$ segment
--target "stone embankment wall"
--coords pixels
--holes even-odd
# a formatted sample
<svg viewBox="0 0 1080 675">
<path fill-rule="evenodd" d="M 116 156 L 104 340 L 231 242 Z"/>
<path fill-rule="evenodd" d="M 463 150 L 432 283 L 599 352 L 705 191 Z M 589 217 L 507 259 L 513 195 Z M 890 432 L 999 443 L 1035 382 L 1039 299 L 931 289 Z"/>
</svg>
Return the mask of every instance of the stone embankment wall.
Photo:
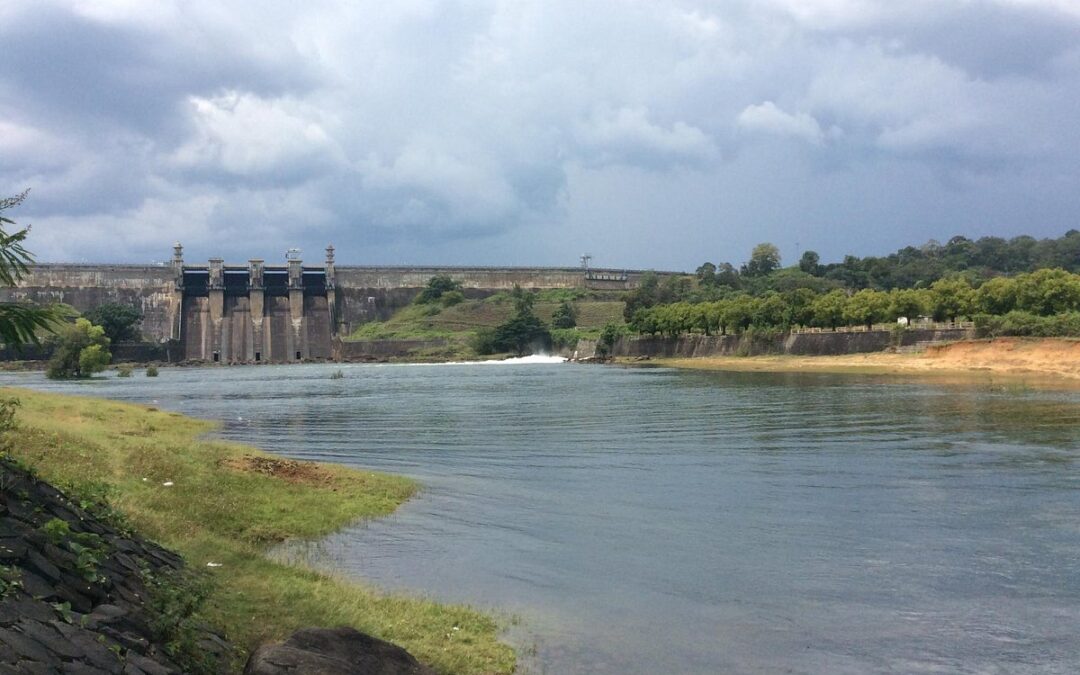
<svg viewBox="0 0 1080 675">
<path fill-rule="evenodd" d="M 948 329 L 938 330 L 911 328 L 897 335 L 891 331 L 798 333 L 765 339 L 760 338 L 750 339 L 730 335 L 720 336 L 689 335 L 677 337 L 622 337 L 615 344 L 612 355 L 624 357 L 668 357 L 691 358 L 723 356 L 776 354 L 799 355 L 836 355 L 879 352 L 891 349 L 910 350 L 932 344 L 974 338 L 973 330 L 966 329 Z M 589 355 L 582 352 L 581 358 Z"/>
<path fill-rule="evenodd" d="M 154 580 L 170 579 L 182 569 L 184 563 L 178 555 L 136 536 L 124 534 L 81 509 L 58 490 L 7 461 L 0 459 L 0 673 L 112 673 L 162 675 L 183 672 L 165 651 L 157 615 L 148 608 Z M 229 645 L 211 632 L 201 629 L 193 639 L 208 663 L 225 663 L 232 651 Z"/>
<path fill-rule="evenodd" d="M 398 358 L 408 357 L 418 352 L 425 352 L 444 348 L 450 343 L 445 339 L 420 340 L 407 339 L 395 340 L 391 339 L 353 341 L 337 341 L 334 345 L 334 357 L 336 361 L 355 362 L 382 361 Z"/>
</svg>

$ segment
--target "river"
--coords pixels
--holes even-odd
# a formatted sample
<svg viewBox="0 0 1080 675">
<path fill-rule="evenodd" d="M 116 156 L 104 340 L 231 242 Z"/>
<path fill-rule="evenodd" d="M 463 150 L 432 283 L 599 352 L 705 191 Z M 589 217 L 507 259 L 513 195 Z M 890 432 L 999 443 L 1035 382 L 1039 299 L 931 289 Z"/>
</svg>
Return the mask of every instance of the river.
<svg viewBox="0 0 1080 675">
<path fill-rule="evenodd" d="M 1080 394 L 981 381 L 950 385 L 866 376 L 697 372 L 559 364 L 467 365 L 321 365 L 163 369 L 158 379 L 108 377 L 84 383 L 50 383 L 38 373 L 3 373 L 0 383 L 135 401 L 224 422 L 221 435 L 293 457 L 369 467 L 416 477 L 424 490 L 391 517 L 347 529 L 307 550 L 315 561 L 386 587 L 469 603 L 517 617 L 508 637 L 520 648 L 527 673 L 1080 673 Z"/>
</svg>

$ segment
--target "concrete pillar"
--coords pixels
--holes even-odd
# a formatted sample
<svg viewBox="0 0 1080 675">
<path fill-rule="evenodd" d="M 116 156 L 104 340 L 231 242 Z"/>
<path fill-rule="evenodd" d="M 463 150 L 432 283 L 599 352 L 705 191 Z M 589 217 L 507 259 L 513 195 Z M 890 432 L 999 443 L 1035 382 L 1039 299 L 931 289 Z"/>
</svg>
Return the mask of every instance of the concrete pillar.
<svg viewBox="0 0 1080 675">
<path fill-rule="evenodd" d="M 326 292 L 331 334 L 331 339 L 337 338 L 338 333 L 338 315 L 336 303 L 336 275 L 334 255 L 335 250 L 332 244 L 326 248 L 325 278 L 325 286 Z"/>
<path fill-rule="evenodd" d="M 209 313 L 210 319 L 209 352 L 203 356 L 209 360 L 213 360 L 214 354 L 218 354 L 221 361 L 225 361 L 227 357 L 223 336 L 224 300 L 224 279 L 223 258 L 210 258 L 209 263 Z"/>
<path fill-rule="evenodd" d="M 171 265 L 174 279 L 170 303 L 170 319 L 169 339 L 178 340 L 182 339 L 183 321 L 183 288 L 184 284 L 183 273 L 183 248 L 179 241 L 173 246 L 174 252 Z"/>
<path fill-rule="evenodd" d="M 260 259 L 250 259 L 249 264 L 249 282 L 248 286 L 250 314 L 252 321 L 252 353 L 249 359 L 256 360 L 256 354 L 259 361 L 269 361 L 270 355 L 268 335 L 264 335 L 265 315 L 265 293 L 263 279 L 263 269 L 264 261 Z"/>
<path fill-rule="evenodd" d="M 292 361 L 296 359 L 298 353 L 302 359 L 308 356 L 306 345 L 306 334 L 304 322 L 304 301 L 302 263 L 300 259 L 288 259 L 288 285 L 289 303 L 292 328 L 290 332 L 289 349 L 287 360 Z"/>
</svg>

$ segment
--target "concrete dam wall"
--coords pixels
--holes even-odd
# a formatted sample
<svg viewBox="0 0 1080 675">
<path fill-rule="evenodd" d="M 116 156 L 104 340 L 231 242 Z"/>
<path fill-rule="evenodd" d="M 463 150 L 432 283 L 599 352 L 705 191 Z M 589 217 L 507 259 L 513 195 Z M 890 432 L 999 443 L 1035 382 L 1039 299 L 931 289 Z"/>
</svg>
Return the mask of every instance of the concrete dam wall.
<svg viewBox="0 0 1080 675">
<path fill-rule="evenodd" d="M 569 268 L 454 267 L 336 267 L 333 247 L 328 247 L 325 262 L 317 266 L 304 265 L 300 260 L 288 260 L 282 265 L 269 265 L 256 258 L 238 266 L 214 257 L 205 264 L 184 264 L 182 247 L 177 243 L 170 265 L 103 265 L 37 264 L 17 288 L 0 289 L 0 300 L 41 303 L 66 303 L 82 313 L 109 302 L 132 306 L 143 314 L 141 329 L 144 340 L 161 346 L 172 359 L 229 363 L 282 362 L 336 358 L 335 346 L 360 324 L 389 318 L 395 311 L 409 304 L 434 275 L 447 275 L 461 284 L 466 297 L 480 297 L 512 288 L 515 284 L 527 289 L 582 288 L 601 290 L 626 290 L 636 287 L 643 271 Z"/>
</svg>

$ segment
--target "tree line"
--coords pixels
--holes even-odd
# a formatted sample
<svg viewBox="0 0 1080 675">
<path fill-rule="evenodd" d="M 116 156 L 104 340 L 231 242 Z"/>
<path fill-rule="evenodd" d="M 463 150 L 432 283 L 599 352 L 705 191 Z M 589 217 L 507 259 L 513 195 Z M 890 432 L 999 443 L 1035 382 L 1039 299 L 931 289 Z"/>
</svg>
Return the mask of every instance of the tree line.
<svg viewBox="0 0 1080 675">
<path fill-rule="evenodd" d="M 932 240 L 919 247 L 908 246 L 886 256 L 845 256 L 841 262 L 822 264 L 818 253 L 811 250 L 805 251 L 795 265 L 782 268 L 779 250 L 772 243 L 762 243 L 754 248 L 748 261 L 738 267 L 728 262 L 718 263 L 704 262 L 695 272 L 698 293 L 711 300 L 724 291 L 739 290 L 755 295 L 771 290 L 782 292 L 804 287 L 820 292 L 838 288 L 855 291 L 867 288 L 886 291 L 898 288 L 926 288 L 937 280 L 953 276 L 963 276 L 973 287 L 990 278 L 1056 268 L 1080 274 L 1080 231 L 1070 230 L 1058 238 L 1036 239 L 1027 235 L 1007 239 L 996 237 L 982 237 L 974 240 L 961 236 L 954 237 L 944 244 Z"/>
<path fill-rule="evenodd" d="M 661 282 L 656 275 L 646 274 L 626 302 L 627 322 L 631 329 L 642 334 L 675 336 L 693 331 L 707 335 L 738 333 L 751 328 L 785 330 L 797 327 L 835 328 L 851 325 L 871 326 L 883 322 L 911 321 L 924 316 L 940 321 L 973 320 L 988 334 L 1025 334 L 1036 335 L 1069 334 L 1070 322 L 1047 322 L 1047 318 L 1080 313 L 1080 276 L 1061 269 L 1042 269 L 1009 277 L 996 277 L 974 284 L 961 274 L 939 279 L 924 288 L 863 289 L 855 291 L 838 288 L 817 290 L 802 286 L 783 291 L 767 290 L 756 295 L 732 290 L 717 299 L 709 299 L 690 278 L 670 277 Z"/>
</svg>

